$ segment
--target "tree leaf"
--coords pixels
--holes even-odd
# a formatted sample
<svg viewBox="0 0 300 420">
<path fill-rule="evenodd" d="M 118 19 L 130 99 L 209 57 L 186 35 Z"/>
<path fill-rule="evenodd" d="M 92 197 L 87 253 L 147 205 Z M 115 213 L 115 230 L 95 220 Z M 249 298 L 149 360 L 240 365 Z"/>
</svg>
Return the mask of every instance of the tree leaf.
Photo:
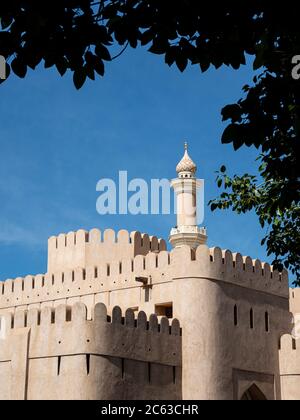
<svg viewBox="0 0 300 420">
<path fill-rule="evenodd" d="M 17 56 L 11 63 L 11 67 L 13 71 L 18 77 L 23 78 L 24 78 L 27 72 L 27 67 L 25 61 L 19 56 Z"/>
<path fill-rule="evenodd" d="M 78 90 L 82 87 L 86 79 L 86 72 L 84 68 L 82 67 L 83 68 L 76 69 L 73 74 L 73 81 L 76 88 Z"/>
<path fill-rule="evenodd" d="M 105 70 L 103 61 L 100 59 L 95 59 L 93 65 L 94 63 L 94 69 L 99 75 L 104 76 Z"/>
<path fill-rule="evenodd" d="M 176 64 L 179 70 L 182 72 L 186 69 L 188 62 L 188 61 L 187 57 L 180 55 L 182 56 L 177 56 L 176 59 Z"/>
<path fill-rule="evenodd" d="M 102 44 L 97 44 L 95 48 L 95 52 L 97 56 L 103 60 L 110 61 L 111 61 L 111 56 L 108 49 Z"/>
<path fill-rule="evenodd" d="M 241 120 L 241 107 L 237 104 L 232 104 L 224 107 L 221 112 L 223 121 L 230 119 L 233 121 L 231 122 L 236 122 Z"/>
<path fill-rule="evenodd" d="M 237 139 L 239 134 L 239 126 L 236 124 L 229 124 L 224 131 L 221 139 L 222 143 L 230 143 Z"/>
</svg>

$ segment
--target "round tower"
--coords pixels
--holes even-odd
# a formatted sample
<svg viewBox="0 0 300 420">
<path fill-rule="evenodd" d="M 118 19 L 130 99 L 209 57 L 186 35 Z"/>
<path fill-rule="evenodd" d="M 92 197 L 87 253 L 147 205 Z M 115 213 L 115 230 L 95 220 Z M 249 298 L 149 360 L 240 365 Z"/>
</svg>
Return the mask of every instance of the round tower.
<svg viewBox="0 0 300 420">
<path fill-rule="evenodd" d="M 171 184 L 174 189 L 176 197 L 177 226 L 171 229 L 169 240 L 173 247 L 178 247 L 183 245 L 187 245 L 194 249 L 201 244 L 205 244 L 207 240 L 206 232 L 205 228 L 197 226 L 197 191 L 198 181 L 195 176 L 197 169 L 196 165 L 190 157 L 188 153 L 188 146 L 185 141 L 184 148 L 184 156 L 178 164 L 176 170 L 178 177 L 172 180 Z"/>
</svg>

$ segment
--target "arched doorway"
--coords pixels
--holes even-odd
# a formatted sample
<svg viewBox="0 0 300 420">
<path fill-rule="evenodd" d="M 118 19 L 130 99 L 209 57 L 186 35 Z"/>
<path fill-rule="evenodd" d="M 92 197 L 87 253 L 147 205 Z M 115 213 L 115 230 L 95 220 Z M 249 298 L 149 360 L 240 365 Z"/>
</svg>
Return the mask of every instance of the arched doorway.
<svg viewBox="0 0 300 420">
<path fill-rule="evenodd" d="M 241 398 L 241 400 L 267 400 L 267 399 L 260 389 L 254 384 L 253 384 L 245 391 Z"/>
</svg>

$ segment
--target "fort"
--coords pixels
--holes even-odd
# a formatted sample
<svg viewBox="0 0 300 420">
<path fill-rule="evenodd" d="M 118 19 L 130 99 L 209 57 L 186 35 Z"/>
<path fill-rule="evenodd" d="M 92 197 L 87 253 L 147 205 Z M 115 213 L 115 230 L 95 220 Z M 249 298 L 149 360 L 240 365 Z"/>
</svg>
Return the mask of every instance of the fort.
<svg viewBox="0 0 300 420">
<path fill-rule="evenodd" d="M 178 202 L 177 225 L 171 230 L 170 239 L 173 249 L 169 252 L 163 239 L 136 232 L 105 230 L 78 231 L 49 238 L 48 246 L 48 265 L 46 274 L 6 280 L 0 283 L 0 399 L 34 400 L 39 399 L 147 399 L 151 400 L 212 399 L 300 399 L 300 343 L 292 334 L 294 317 L 300 312 L 300 289 L 290 289 L 286 270 L 280 274 L 268 264 L 218 247 L 210 248 L 206 245 L 206 230 L 196 225 L 195 202 L 196 166 L 185 149 L 184 157 L 177 166 L 178 179 L 173 182 Z"/>
</svg>

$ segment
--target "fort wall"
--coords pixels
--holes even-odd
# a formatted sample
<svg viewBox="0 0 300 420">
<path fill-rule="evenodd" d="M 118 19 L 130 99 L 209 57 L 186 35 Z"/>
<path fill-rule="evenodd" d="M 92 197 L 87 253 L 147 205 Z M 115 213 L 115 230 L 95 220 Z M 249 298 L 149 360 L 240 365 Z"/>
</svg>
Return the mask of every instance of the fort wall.
<svg viewBox="0 0 300 420">
<path fill-rule="evenodd" d="M 1 329 L 6 328 L 5 339 L 0 339 L 0 399 L 177 399 L 181 399 L 181 338 L 179 322 L 174 318 L 170 326 L 168 318 L 162 318 L 159 324 L 156 315 L 152 315 L 147 319 L 145 312 L 139 312 L 136 319 L 132 310 L 127 310 L 123 318 L 120 307 L 115 307 L 112 311 L 112 316 L 108 318 L 106 307 L 101 302 L 93 308 L 93 320 L 87 320 L 85 304 L 77 303 L 71 307 L 60 305 L 54 310 L 46 307 L 41 310 L 18 311 L 14 316 L 7 312 L 1 323 Z"/>
<path fill-rule="evenodd" d="M 15 315 L 29 312 L 41 313 L 49 306 L 52 312 L 62 304 L 67 307 L 79 302 L 87 307 L 87 320 L 93 320 L 94 305 L 102 301 L 106 306 L 111 317 L 115 306 L 120 306 L 123 312 L 130 308 L 136 313 L 141 310 L 148 314 L 155 313 L 161 318 L 161 307 L 172 307 L 168 316 L 180 319 L 183 337 L 182 346 L 182 397 L 190 399 L 239 399 L 252 383 L 257 383 L 268 399 L 281 399 L 281 388 L 278 347 L 281 335 L 290 333 L 292 324 L 289 309 L 289 292 L 287 272 L 279 273 L 268 264 L 229 251 L 200 245 L 194 252 L 186 245 L 168 252 L 163 243 L 135 232 L 133 243 L 124 239 L 133 236 L 122 232 L 125 247 L 99 257 L 101 248 L 92 257 L 88 257 L 88 242 L 84 242 L 85 256 L 82 264 L 90 260 L 91 265 L 71 267 L 76 257 L 68 268 L 64 268 L 63 259 L 53 268 L 62 267 L 42 275 L 8 280 L 0 284 L 0 313 L 11 313 Z M 83 373 L 86 362 L 81 353 L 74 355 L 73 364 L 81 364 Z M 116 235 L 106 233 L 105 242 L 109 236 L 114 248 L 116 244 L 111 238 Z M 8 364 L 1 364 L 4 374 L 9 369 Z M 61 367 L 67 356 L 61 353 Z M 92 233 L 88 241 L 94 241 Z M 58 243 L 56 249 L 64 247 Z M 134 252 L 131 246 L 136 243 Z M 110 361 L 109 366 L 117 364 Z M 94 360 L 92 353 L 89 360 Z M 51 365 L 50 370 L 56 367 Z"/>
<path fill-rule="evenodd" d="M 291 288 L 290 291 L 290 311 L 294 314 L 300 314 L 300 288 Z"/>
<path fill-rule="evenodd" d="M 271 278 L 269 267 L 258 262 L 252 263 L 250 259 L 240 257 L 236 254 L 233 258 L 235 265 L 232 264 L 232 255 L 227 251 L 223 252 L 217 248 L 209 250 L 204 246 L 199 246 L 196 252 L 196 260 L 202 260 L 202 277 L 196 275 L 183 278 L 178 267 L 178 276 L 174 283 L 174 303 L 176 317 L 180 318 L 183 334 L 183 398 L 198 399 L 200 394 L 203 399 L 240 399 L 245 391 L 254 383 L 259 384 L 260 388 L 268 399 L 280 399 L 281 392 L 280 386 L 278 347 L 280 336 L 291 329 L 291 316 L 288 310 L 288 288 L 287 279 L 279 278 L 275 272 Z M 273 279 L 277 279 L 279 284 L 271 285 Z M 188 248 L 184 252 L 189 253 Z"/>
<path fill-rule="evenodd" d="M 164 240 L 159 238 L 138 232 L 129 232 L 125 230 L 121 230 L 117 233 L 110 229 L 108 229 L 102 232 L 98 229 L 93 229 L 90 231 L 80 230 L 76 232 L 72 232 L 50 237 L 48 241 L 48 272 L 50 273 L 70 269 L 83 268 L 105 262 L 120 260 L 127 258 L 133 258 L 137 255 L 145 255 L 150 252 L 161 251 L 166 249 L 166 244 Z"/>
<path fill-rule="evenodd" d="M 74 303 L 74 301 L 83 301 L 88 306 L 89 314 L 93 305 L 100 301 L 110 306 L 124 302 L 124 308 L 138 306 L 145 293 L 145 285 L 137 281 L 139 277 L 148 279 L 149 295 L 168 294 L 168 284 L 177 278 L 204 278 L 232 284 L 242 288 L 259 291 L 280 298 L 287 298 L 289 294 L 287 272 L 279 273 L 273 269 L 269 264 L 233 253 L 227 250 L 223 251 L 219 248 L 209 248 L 205 245 L 200 245 L 194 253 L 189 247 L 178 248 L 168 252 L 164 250 L 165 243 L 152 238 L 151 251 L 148 240 L 148 234 L 140 243 L 141 234 L 134 232 L 137 253 L 135 256 L 127 255 L 123 258 L 115 259 L 113 253 L 107 254 L 103 262 L 100 251 L 91 265 L 59 269 L 35 276 L 26 276 L 25 278 L 9 279 L 0 284 L 0 309 L 13 309 L 19 307 L 27 309 L 33 306 L 41 308 L 45 303 L 49 306 L 64 303 Z M 122 232 L 123 239 L 130 234 Z M 154 244 L 156 249 L 152 251 Z M 50 257 L 53 252 L 49 251 Z"/>
<path fill-rule="evenodd" d="M 280 357 L 280 371 L 281 377 L 282 399 L 287 400 L 300 400 L 300 347 L 299 340 L 294 339 L 291 335 L 287 334 L 281 337 L 280 344 L 280 349 L 279 353 Z"/>
</svg>

